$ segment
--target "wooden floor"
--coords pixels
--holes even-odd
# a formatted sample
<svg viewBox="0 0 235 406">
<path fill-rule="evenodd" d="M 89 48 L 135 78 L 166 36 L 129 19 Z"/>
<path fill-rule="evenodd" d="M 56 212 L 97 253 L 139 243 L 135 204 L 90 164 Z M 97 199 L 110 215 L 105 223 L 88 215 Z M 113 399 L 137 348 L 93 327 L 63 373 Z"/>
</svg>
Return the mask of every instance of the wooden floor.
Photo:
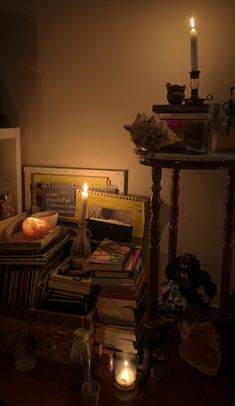
<svg viewBox="0 0 235 406">
<path fill-rule="evenodd" d="M 215 377 L 211 377 L 203 374 L 190 366 L 182 360 L 176 351 L 170 361 L 171 366 L 169 375 L 166 380 L 161 381 L 151 378 L 149 379 L 146 388 L 142 391 L 136 390 L 129 392 L 123 392 L 115 388 L 111 378 L 107 381 L 100 380 L 101 387 L 99 399 L 99 406 L 127 406 L 131 405 L 140 406 L 144 405 L 149 406 L 202 406 L 206 405 L 211 406 L 235 406 L 235 377 L 233 368 L 229 368 L 223 367 L 220 373 Z M 0 396 L 3 402 L 1 406 L 5 405 L 10 406 L 45 406 L 49 405 L 62 406 L 82 406 L 82 401 L 80 395 L 76 395 L 70 392 L 70 367 L 51 363 L 51 364 L 37 360 L 35 368 L 28 372 L 20 372 L 14 369 L 13 358 L 0 355 Z"/>
</svg>

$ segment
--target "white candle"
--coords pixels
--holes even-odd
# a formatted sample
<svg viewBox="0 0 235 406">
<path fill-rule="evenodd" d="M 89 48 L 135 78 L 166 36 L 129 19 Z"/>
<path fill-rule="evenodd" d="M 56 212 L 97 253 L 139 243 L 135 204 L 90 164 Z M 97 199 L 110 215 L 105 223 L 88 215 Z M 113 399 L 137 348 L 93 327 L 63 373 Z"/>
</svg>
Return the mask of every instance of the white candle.
<svg viewBox="0 0 235 406">
<path fill-rule="evenodd" d="M 134 383 L 135 383 L 136 377 L 136 368 L 132 365 L 130 365 L 128 361 L 124 359 L 124 362 L 121 362 L 118 366 L 115 371 L 115 379 L 117 386 L 121 389 L 127 390 L 132 388 Z"/>
<path fill-rule="evenodd" d="M 87 183 L 84 183 L 82 194 L 81 212 L 80 221 L 81 223 L 85 223 L 84 222 L 86 218 L 87 207 L 88 197 L 88 187 Z"/>
<path fill-rule="evenodd" d="M 191 29 L 190 34 L 191 53 L 191 71 L 198 71 L 198 44 L 197 35 L 197 31 L 195 28 L 195 21 L 193 17 L 190 20 Z"/>
<path fill-rule="evenodd" d="M 120 372 L 120 373 L 116 375 L 116 379 L 117 383 L 121 386 L 127 387 L 131 386 L 135 382 L 136 376 L 135 372 L 131 369 L 127 367 Z"/>
</svg>

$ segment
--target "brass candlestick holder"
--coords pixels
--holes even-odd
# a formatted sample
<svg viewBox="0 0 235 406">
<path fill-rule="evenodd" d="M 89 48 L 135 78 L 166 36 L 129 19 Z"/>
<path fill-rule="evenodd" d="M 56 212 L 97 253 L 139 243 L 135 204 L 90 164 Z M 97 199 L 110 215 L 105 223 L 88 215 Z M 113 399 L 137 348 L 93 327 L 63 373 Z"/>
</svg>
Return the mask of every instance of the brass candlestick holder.
<svg viewBox="0 0 235 406">
<path fill-rule="evenodd" d="M 72 244 L 71 250 L 71 254 L 72 260 L 75 265 L 76 262 L 80 265 L 82 261 L 86 259 L 90 256 L 91 252 L 91 246 L 90 242 L 91 238 L 91 232 L 87 227 L 87 222 L 85 221 L 83 222 L 78 222 L 78 227 L 76 231 L 76 236 Z"/>
<path fill-rule="evenodd" d="M 211 101 L 213 99 L 213 95 L 212 94 L 208 94 L 206 98 L 200 98 L 198 93 L 199 91 L 199 83 L 200 71 L 191 71 L 190 74 L 190 82 L 191 94 L 190 98 L 186 99 L 185 100 L 185 104 L 188 105 L 201 105 L 203 104 L 205 100 Z"/>
</svg>

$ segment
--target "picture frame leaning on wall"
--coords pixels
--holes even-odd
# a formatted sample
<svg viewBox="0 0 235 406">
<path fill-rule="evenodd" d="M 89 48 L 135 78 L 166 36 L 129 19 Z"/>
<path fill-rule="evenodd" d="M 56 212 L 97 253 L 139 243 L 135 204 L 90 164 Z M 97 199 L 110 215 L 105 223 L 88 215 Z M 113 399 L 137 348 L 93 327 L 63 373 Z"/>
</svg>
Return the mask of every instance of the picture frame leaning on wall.
<svg viewBox="0 0 235 406">
<path fill-rule="evenodd" d="M 61 188 L 65 195 L 70 191 L 69 187 L 72 187 L 77 190 L 81 190 L 85 182 L 87 183 L 90 190 L 97 190 L 115 193 L 120 193 L 127 194 L 128 174 L 128 170 L 81 168 L 70 168 L 42 166 L 29 166 L 25 165 L 23 168 L 24 184 L 24 210 L 31 210 L 33 206 L 41 207 L 42 201 L 42 186 L 45 185 Z"/>
</svg>

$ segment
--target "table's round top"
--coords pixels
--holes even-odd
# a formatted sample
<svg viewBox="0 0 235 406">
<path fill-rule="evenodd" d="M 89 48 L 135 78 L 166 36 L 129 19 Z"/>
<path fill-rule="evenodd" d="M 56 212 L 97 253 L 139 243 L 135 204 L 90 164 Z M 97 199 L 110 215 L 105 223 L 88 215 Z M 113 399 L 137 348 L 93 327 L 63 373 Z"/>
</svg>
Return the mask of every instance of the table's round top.
<svg viewBox="0 0 235 406">
<path fill-rule="evenodd" d="M 158 166 L 164 168 L 171 168 L 194 169 L 218 169 L 235 168 L 235 151 L 230 152 L 209 152 L 206 154 L 197 154 L 175 153 L 162 152 L 150 150 L 136 149 L 135 152 L 140 161 L 140 163 L 145 165 L 152 166 Z"/>
</svg>

